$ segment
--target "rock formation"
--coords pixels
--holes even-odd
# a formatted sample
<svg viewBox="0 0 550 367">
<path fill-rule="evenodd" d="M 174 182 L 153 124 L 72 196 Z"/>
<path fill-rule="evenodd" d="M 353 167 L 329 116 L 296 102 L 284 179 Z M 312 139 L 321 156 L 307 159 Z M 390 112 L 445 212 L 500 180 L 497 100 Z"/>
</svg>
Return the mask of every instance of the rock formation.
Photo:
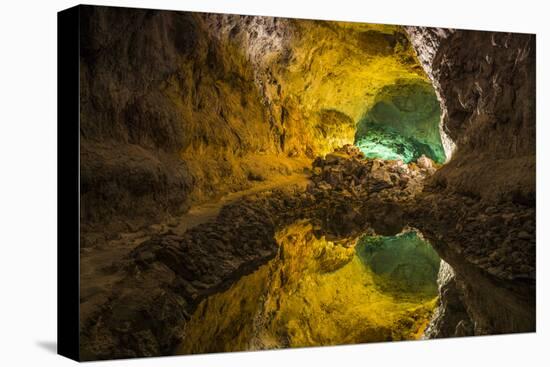
<svg viewBox="0 0 550 367">
<path fill-rule="evenodd" d="M 97 7 L 82 7 L 81 92 L 81 140 L 82 220 L 84 225 L 99 223 L 104 228 L 109 225 L 116 231 L 151 223 L 184 211 L 190 206 L 251 185 L 250 178 L 271 178 L 308 167 L 310 159 L 330 152 L 335 148 L 354 141 L 355 123 L 373 103 L 380 90 L 399 81 L 403 85 L 427 80 L 403 31 L 399 27 L 240 16 Z"/>
<path fill-rule="evenodd" d="M 416 225 L 429 238 L 442 258 L 449 263 L 457 274 L 456 282 L 461 289 L 465 306 L 474 324 L 474 334 L 490 334 L 510 332 L 531 331 L 535 329 L 535 86 L 535 39 L 533 35 L 405 27 L 427 73 L 435 86 L 443 111 L 441 127 L 456 145 L 452 159 L 434 174 L 430 187 L 417 200 L 415 207 Z"/>
<path fill-rule="evenodd" d="M 186 336 L 186 328 L 202 301 L 225 290 L 279 255 L 278 234 L 306 219 L 314 235 L 344 247 L 363 234 L 394 235 L 413 228 L 431 243 L 444 262 L 439 275 L 439 302 L 425 334 L 426 338 L 535 331 L 535 39 L 532 35 L 210 14 L 83 6 L 81 13 L 81 313 L 82 359 L 101 359 L 173 354 Z M 401 160 L 367 157 L 353 144 L 365 136 L 383 143 Z M 346 262 L 324 264 L 335 269 Z M 375 129 L 393 124 L 390 130 Z"/>
<path fill-rule="evenodd" d="M 438 277 L 439 298 L 438 303 L 438 307 L 434 313 L 431 321 L 424 333 L 424 339 L 430 339 L 473 335 L 473 325 L 471 319 L 464 306 L 463 294 L 458 288 L 456 275 L 451 267 L 445 261 L 441 261 Z"/>
</svg>

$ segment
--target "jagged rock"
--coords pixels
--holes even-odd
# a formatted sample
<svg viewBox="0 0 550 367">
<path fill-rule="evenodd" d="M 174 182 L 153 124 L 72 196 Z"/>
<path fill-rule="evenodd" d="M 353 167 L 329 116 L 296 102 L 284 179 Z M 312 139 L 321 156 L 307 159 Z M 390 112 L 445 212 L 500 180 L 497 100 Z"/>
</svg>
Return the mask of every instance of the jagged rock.
<svg viewBox="0 0 550 367">
<path fill-rule="evenodd" d="M 442 141 L 450 161 L 437 170 L 425 185 L 425 195 L 416 196 L 417 202 L 412 209 L 416 218 L 414 226 L 419 229 L 430 239 L 442 258 L 449 263 L 460 278 L 464 304 L 474 324 L 474 334 L 535 331 L 535 272 L 531 270 L 535 265 L 534 229 L 529 225 L 535 221 L 535 45 L 534 35 L 418 27 L 405 27 L 422 65 L 434 86 L 441 105 L 442 115 L 440 127 Z"/>
<path fill-rule="evenodd" d="M 439 294 L 438 305 L 424 334 L 423 338 L 428 339 L 464 336 L 469 336 L 473 335 L 473 324 L 464 306 L 462 299 L 464 297 L 456 283 L 457 282 L 456 275 L 451 267 L 446 262 L 442 260 L 440 265 L 437 282 L 439 289 Z"/>
<path fill-rule="evenodd" d="M 423 189 L 422 182 L 426 177 L 434 172 L 435 168 L 432 163 L 429 169 L 424 168 L 420 169 L 415 163 L 406 164 L 399 160 L 395 161 L 384 161 L 380 159 L 365 159 L 363 154 L 356 146 L 346 145 L 327 155 L 324 159 L 320 157 L 314 160 L 311 179 L 314 184 L 308 189 L 312 191 L 319 190 L 336 190 L 347 193 L 353 196 L 381 193 L 386 196 L 391 196 L 402 199 L 409 198 Z M 432 161 L 424 156 L 423 167 L 427 167 Z"/>
<path fill-rule="evenodd" d="M 426 337 L 535 331 L 535 48 L 533 35 L 406 27 L 410 39 L 439 99 L 442 112 L 440 131 L 448 162 L 440 168 L 425 156 L 411 163 L 366 158 L 356 147 L 341 144 L 354 141 L 356 122 L 365 110 L 365 96 L 385 87 L 367 69 L 373 59 L 384 60 L 393 52 L 397 57 L 388 68 L 418 81 L 425 81 L 401 28 L 381 25 L 366 32 L 359 26 L 258 17 L 160 12 L 136 9 L 84 9 L 82 15 L 81 114 L 82 256 L 83 280 L 93 284 L 85 263 L 97 247 L 107 247 L 114 242 L 122 248 L 97 271 L 112 283 L 84 289 L 81 295 L 82 358 L 87 359 L 170 354 L 182 336 L 186 321 L 202 299 L 227 287 L 273 257 L 278 248 L 273 236 L 277 229 L 299 219 L 310 218 L 316 233 L 339 242 L 370 231 L 391 236 L 410 226 L 420 230 L 455 273 L 454 277 L 441 276 L 441 304 Z M 295 188 L 268 190 L 225 205 L 213 219 L 177 233 L 167 231 L 165 226 L 150 226 L 187 210 L 189 205 L 248 187 L 256 181 L 301 172 L 314 156 L 307 193 Z M 107 229 L 117 233 L 130 230 L 135 237 L 114 240 Z M 291 68 L 305 75 L 296 84 Z M 288 41 L 295 36 L 301 40 L 295 50 Z M 329 269 L 341 263 L 329 258 L 325 265 Z M 345 92 L 326 93 L 327 87 L 338 91 L 345 84 Z M 326 75 L 325 70 L 342 71 Z"/>
<path fill-rule="evenodd" d="M 431 174 L 432 174 L 436 171 L 436 167 L 434 166 L 434 162 L 429 158 L 424 155 L 421 156 L 421 157 L 417 159 L 417 164 L 421 169 L 425 169 L 426 170 Z"/>
<path fill-rule="evenodd" d="M 365 95 L 372 95 L 387 84 L 397 83 L 400 74 L 406 74 L 409 81 L 425 81 L 402 28 L 396 26 L 345 24 L 278 18 L 104 7 L 82 6 L 80 29 L 82 51 L 80 61 L 82 216 L 83 225 L 99 224 L 115 232 L 119 231 L 123 220 L 135 221 L 138 227 L 184 211 L 191 205 L 248 187 L 261 178 L 272 178 L 300 171 L 309 164 L 308 159 L 331 152 L 340 145 L 353 142 L 357 122 L 366 107 Z M 382 68 L 372 68 L 372 62 L 380 59 Z"/>
</svg>

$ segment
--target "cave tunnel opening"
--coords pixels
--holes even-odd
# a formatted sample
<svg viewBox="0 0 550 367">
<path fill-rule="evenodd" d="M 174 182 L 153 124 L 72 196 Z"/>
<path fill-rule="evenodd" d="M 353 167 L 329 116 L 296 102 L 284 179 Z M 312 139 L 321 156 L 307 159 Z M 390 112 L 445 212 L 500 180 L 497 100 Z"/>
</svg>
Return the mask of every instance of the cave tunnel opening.
<svg viewBox="0 0 550 367">
<path fill-rule="evenodd" d="M 357 128 L 354 139 L 354 143 L 364 154 L 368 158 L 379 158 L 387 160 L 401 160 L 406 163 L 415 161 L 423 155 L 440 164 L 446 162 L 446 155 L 440 132 L 441 107 L 433 87 L 429 82 L 422 80 L 413 80 L 399 79 L 396 83 L 385 86 L 375 95 L 374 102 L 357 123 Z"/>
</svg>

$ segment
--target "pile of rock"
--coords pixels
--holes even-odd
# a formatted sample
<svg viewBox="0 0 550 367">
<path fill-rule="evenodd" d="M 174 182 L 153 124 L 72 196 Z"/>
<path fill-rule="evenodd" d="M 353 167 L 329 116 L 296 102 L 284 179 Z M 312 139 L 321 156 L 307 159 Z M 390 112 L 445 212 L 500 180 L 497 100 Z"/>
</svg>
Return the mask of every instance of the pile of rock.
<svg viewBox="0 0 550 367">
<path fill-rule="evenodd" d="M 417 163 L 406 164 L 399 160 L 394 161 L 377 159 L 366 159 L 361 151 L 353 145 L 346 145 L 323 157 L 319 157 L 313 161 L 311 183 L 308 188 L 309 192 L 314 194 L 320 191 L 333 191 L 340 192 L 347 196 L 360 196 L 377 193 L 384 191 L 393 191 L 397 196 L 407 197 L 421 190 L 423 179 L 434 173 L 436 169 L 432 160 L 424 156 L 418 159 Z"/>
</svg>

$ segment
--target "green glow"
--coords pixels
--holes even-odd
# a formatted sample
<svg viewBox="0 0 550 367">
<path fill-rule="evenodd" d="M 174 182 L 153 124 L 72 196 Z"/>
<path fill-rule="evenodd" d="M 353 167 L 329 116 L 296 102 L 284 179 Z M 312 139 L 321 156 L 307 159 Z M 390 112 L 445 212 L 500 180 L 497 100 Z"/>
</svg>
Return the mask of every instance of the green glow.
<svg viewBox="0 0 550 367">
<path fill-rule="evenodd" d="M 386 87 L 377 95 L 375 102 L 358 123 L 355 138 L 355 145 L 359 147 L 368 158 L 379 158 L 391 160 L 400 159 L 407 163 L 415 160 L 424 154 L 438 163 L 443 163 L 446 159 L 439 132 L 440 106 L 432 86 L 428 82 L 410 81 L 400 81 Z"/>
<path fill-rule="evenodd" d="M 383 279 L 379 284 L 383 290 L 397 295 L 410 294 L 422 294 L 426 296 L 436 296 L 438 292 L 436 281 L 440 263 L 440 258 L 430 244 L 418 236 L 416 232 L 409 232 L 397 236 L 381 237 L 364 237 L 360 239 L 356 249 L 357 254 L 366 266 L 372 270 L 375 274 Z"/>
<path fill-rule="evenodd" d="M 378 126 L 369 127 L 369 132 L 356 140 L 355 145 L 364 153 L 367 158 L 379 158 L 387 160 L 401 160 L 407 163 L 414 161 L 423 154 L 431 158 L 438 157 L 438 153 L 434 152 L 431 147 L 418 141 L 413 138 L 408 138 L 391 129 Z M 440 158 L 435 161 L 441 162 Z"/>
<path fill-rule="evenodd" d="M 422 334 L 435 308 L 437 297 L 436 277 L 440 261 L 434 250 L 414 233 L 391 237 L 367 237 L 338 244 L 314 235 L 312 224 L 307 221 L 299 221 L 279 231 L 275 238 L 282 248 L 275 258 L 252 273 L 242 277 L 225 292 L 215 294 L 202 301 L 186 326 L 184 340 L 177 350 L 180 354 L 268 349 L 418 339 Z"/>
</svg>

